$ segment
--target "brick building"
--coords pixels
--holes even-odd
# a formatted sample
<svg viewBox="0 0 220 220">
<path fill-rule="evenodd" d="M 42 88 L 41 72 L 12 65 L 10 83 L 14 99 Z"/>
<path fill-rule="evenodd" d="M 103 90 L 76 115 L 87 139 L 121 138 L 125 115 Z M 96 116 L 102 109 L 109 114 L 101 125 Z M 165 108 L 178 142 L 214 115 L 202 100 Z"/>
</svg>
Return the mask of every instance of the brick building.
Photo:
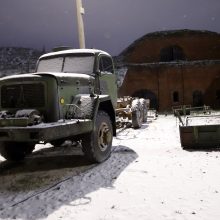
<svg viewBox="0 0 220 220">
<path fill-rule="evenodd" d="M 220 109 L 220 34 L 207 31 L 178 30 L 176 31 L 166 31 L 151 33 L 144 36 L 136 41 L 120 54 L 120 58 L 121 62 L 117 64 L 127 68 L 127 72 L 124 78 L 123 83 L 119 89 L 119 96 L 129 95 L 142 97 L 151 99 L 151 108 L 156 108 L 160 111 L 164 111 L 171 110 L 172 106 L 187 104 L 194 106 L 209 105 L 215 109 Z"/>
</svg>

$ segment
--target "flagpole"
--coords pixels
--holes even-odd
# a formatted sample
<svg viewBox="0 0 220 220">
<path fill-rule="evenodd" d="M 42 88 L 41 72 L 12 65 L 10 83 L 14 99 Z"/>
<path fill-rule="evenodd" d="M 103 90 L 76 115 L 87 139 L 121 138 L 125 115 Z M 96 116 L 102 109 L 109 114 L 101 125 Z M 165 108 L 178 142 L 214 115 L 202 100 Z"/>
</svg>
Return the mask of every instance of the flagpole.
<svg viewBox="0 0 220 220">
<path fill-rule="evenodd" d="M 76 0 L 76 4 L 77 16 L 78 34 L 79 44 L 79 48 L 81 49 L 85 48 L 85 38 L 84 29 L 83 16 L 85 13 L 85 11 L 83 7 L 82 6 L 82 0 Z"/>
</svg>

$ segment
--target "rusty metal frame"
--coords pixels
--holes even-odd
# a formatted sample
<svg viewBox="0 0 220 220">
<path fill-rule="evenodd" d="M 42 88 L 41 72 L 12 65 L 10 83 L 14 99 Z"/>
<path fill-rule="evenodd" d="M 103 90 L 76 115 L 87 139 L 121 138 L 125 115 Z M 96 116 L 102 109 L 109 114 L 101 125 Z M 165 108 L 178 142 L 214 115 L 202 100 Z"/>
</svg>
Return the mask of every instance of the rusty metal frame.
<svg viewBox="0 0 220 220">
<path fill-rule="evenodd" d="M 201 119 L 208 118 L 206 119 L 220 118 L 219 114 L 202 115 L 198 115 L 188 116 L 184 115 L 184 120 L 181 116 L 179 111 L 175 109 L 174 114 L 177 118 L 178 118 L 180 123 L 179 126 L 179 132 L 181 145 L 183 149 L 200 148 L 213 148 L 220 147 L 220 123 L 213 123 L 206 124 L 202 123 L 194 125 L 190 125 L 189 120 L 197 119 Z"/>
</svg>

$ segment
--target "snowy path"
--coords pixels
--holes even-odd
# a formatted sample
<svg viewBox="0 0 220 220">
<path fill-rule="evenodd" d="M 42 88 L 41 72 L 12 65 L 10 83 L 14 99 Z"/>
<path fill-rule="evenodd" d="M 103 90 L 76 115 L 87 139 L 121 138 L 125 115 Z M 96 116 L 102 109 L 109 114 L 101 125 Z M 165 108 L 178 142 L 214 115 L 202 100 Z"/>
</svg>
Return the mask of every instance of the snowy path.
<svg viewBox="0 0 220 220">
<path fill-rule="evenodd" d="M 113 144 L 113 150 L 111 158 L 102 164 L 88 164 L 83 158 L 80 151 L 76 149 L 70 154 L 68 149 L 49 148 L 35 153 L 23 163 L 15 165 L 6 162 L 0 157 L 0 219 L 22 219 L 26 220 L 37 219 L 46 219 L 107 220 L 119 220 L 148 219 L 157 220 L 164 219 L 215 220 L 220 219 L 220 171 L 219 151 L 195 151 L 191 152 L 182 150 L 179 141 L 179 136 L 176 121 L 172 116 L 161 116 L 156 120 L 146 124 L 140 130 L 127 129 L 119 133 Z M 62 150 L 65 156 L 60 156 L 59 150 Z"/>
</svg>

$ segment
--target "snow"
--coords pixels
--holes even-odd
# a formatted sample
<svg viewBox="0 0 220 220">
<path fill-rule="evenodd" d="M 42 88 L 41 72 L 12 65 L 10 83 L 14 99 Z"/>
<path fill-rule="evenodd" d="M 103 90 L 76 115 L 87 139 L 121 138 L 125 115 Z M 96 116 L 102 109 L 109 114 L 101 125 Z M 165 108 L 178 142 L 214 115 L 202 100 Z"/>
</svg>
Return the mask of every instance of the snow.
<svg viewBox="0 0 220 220">
<path fill-rule="evenodd" d="M 188 126 L 201 125 L 220 125 L 220 115 L 217 115 L 213 114 L 211 115 L 207 115 L 190 117 L 186 117 L 186 123 Z"/>
<path fill-rule="evenodd" d="M 106 55 L 109 56 L 111 56 L 106 52 L 101 50 L 93 49 L 67 49 L 69 50 L 64 50 L 56 52 L 52 52 L 45 54 L 40 57 L 40 59 L 47 57 L 59 55 L 68 54 L 78 54 L 82 53 L 82 54 L 86 53 L 91 54 L 101 53 Z"/>
<path fill-rule="evenodd" d="M 0 157 L 0 219 L 23 219 L 27 220 L 36 219 L 75 219 L 85 220 L 89 219 L 96 220 L 118 220 L 149 219 L 153 220 L 168 219 L 191 219 L 199 220 L 204 219 L 215 220 L 220 218 L 219 204 L 220 200 L 220 170 L 219 151 L 188 151 L 182 150 L 180 145 L 177 120 L 171 115 L 166 116 L 160 115 L 157 120 L 148 121 L 141 129 L 121 129 L 113 142 L 112 156 L 102 164 L 89 164 L 82 156 L 79 146 L 72 147 L 66 146 L 59 148 L 53 148 L 48 144 L 44 150 L 42 145 L 37 145 L 37 150 L 23 162 L 18 164 L 9 163 Z"/>
<path fill-rule="evenodd" d="M 29 72 L 33 71 L 35 68 L 36 62 L 40 55 L 42 55 L 43 51 L 39 51 L 34 49 L 25 48 L 13 47 L 0 47 L 0 76 L 10 75 L 18 73 L 22 73 Z"/>
</svg>

